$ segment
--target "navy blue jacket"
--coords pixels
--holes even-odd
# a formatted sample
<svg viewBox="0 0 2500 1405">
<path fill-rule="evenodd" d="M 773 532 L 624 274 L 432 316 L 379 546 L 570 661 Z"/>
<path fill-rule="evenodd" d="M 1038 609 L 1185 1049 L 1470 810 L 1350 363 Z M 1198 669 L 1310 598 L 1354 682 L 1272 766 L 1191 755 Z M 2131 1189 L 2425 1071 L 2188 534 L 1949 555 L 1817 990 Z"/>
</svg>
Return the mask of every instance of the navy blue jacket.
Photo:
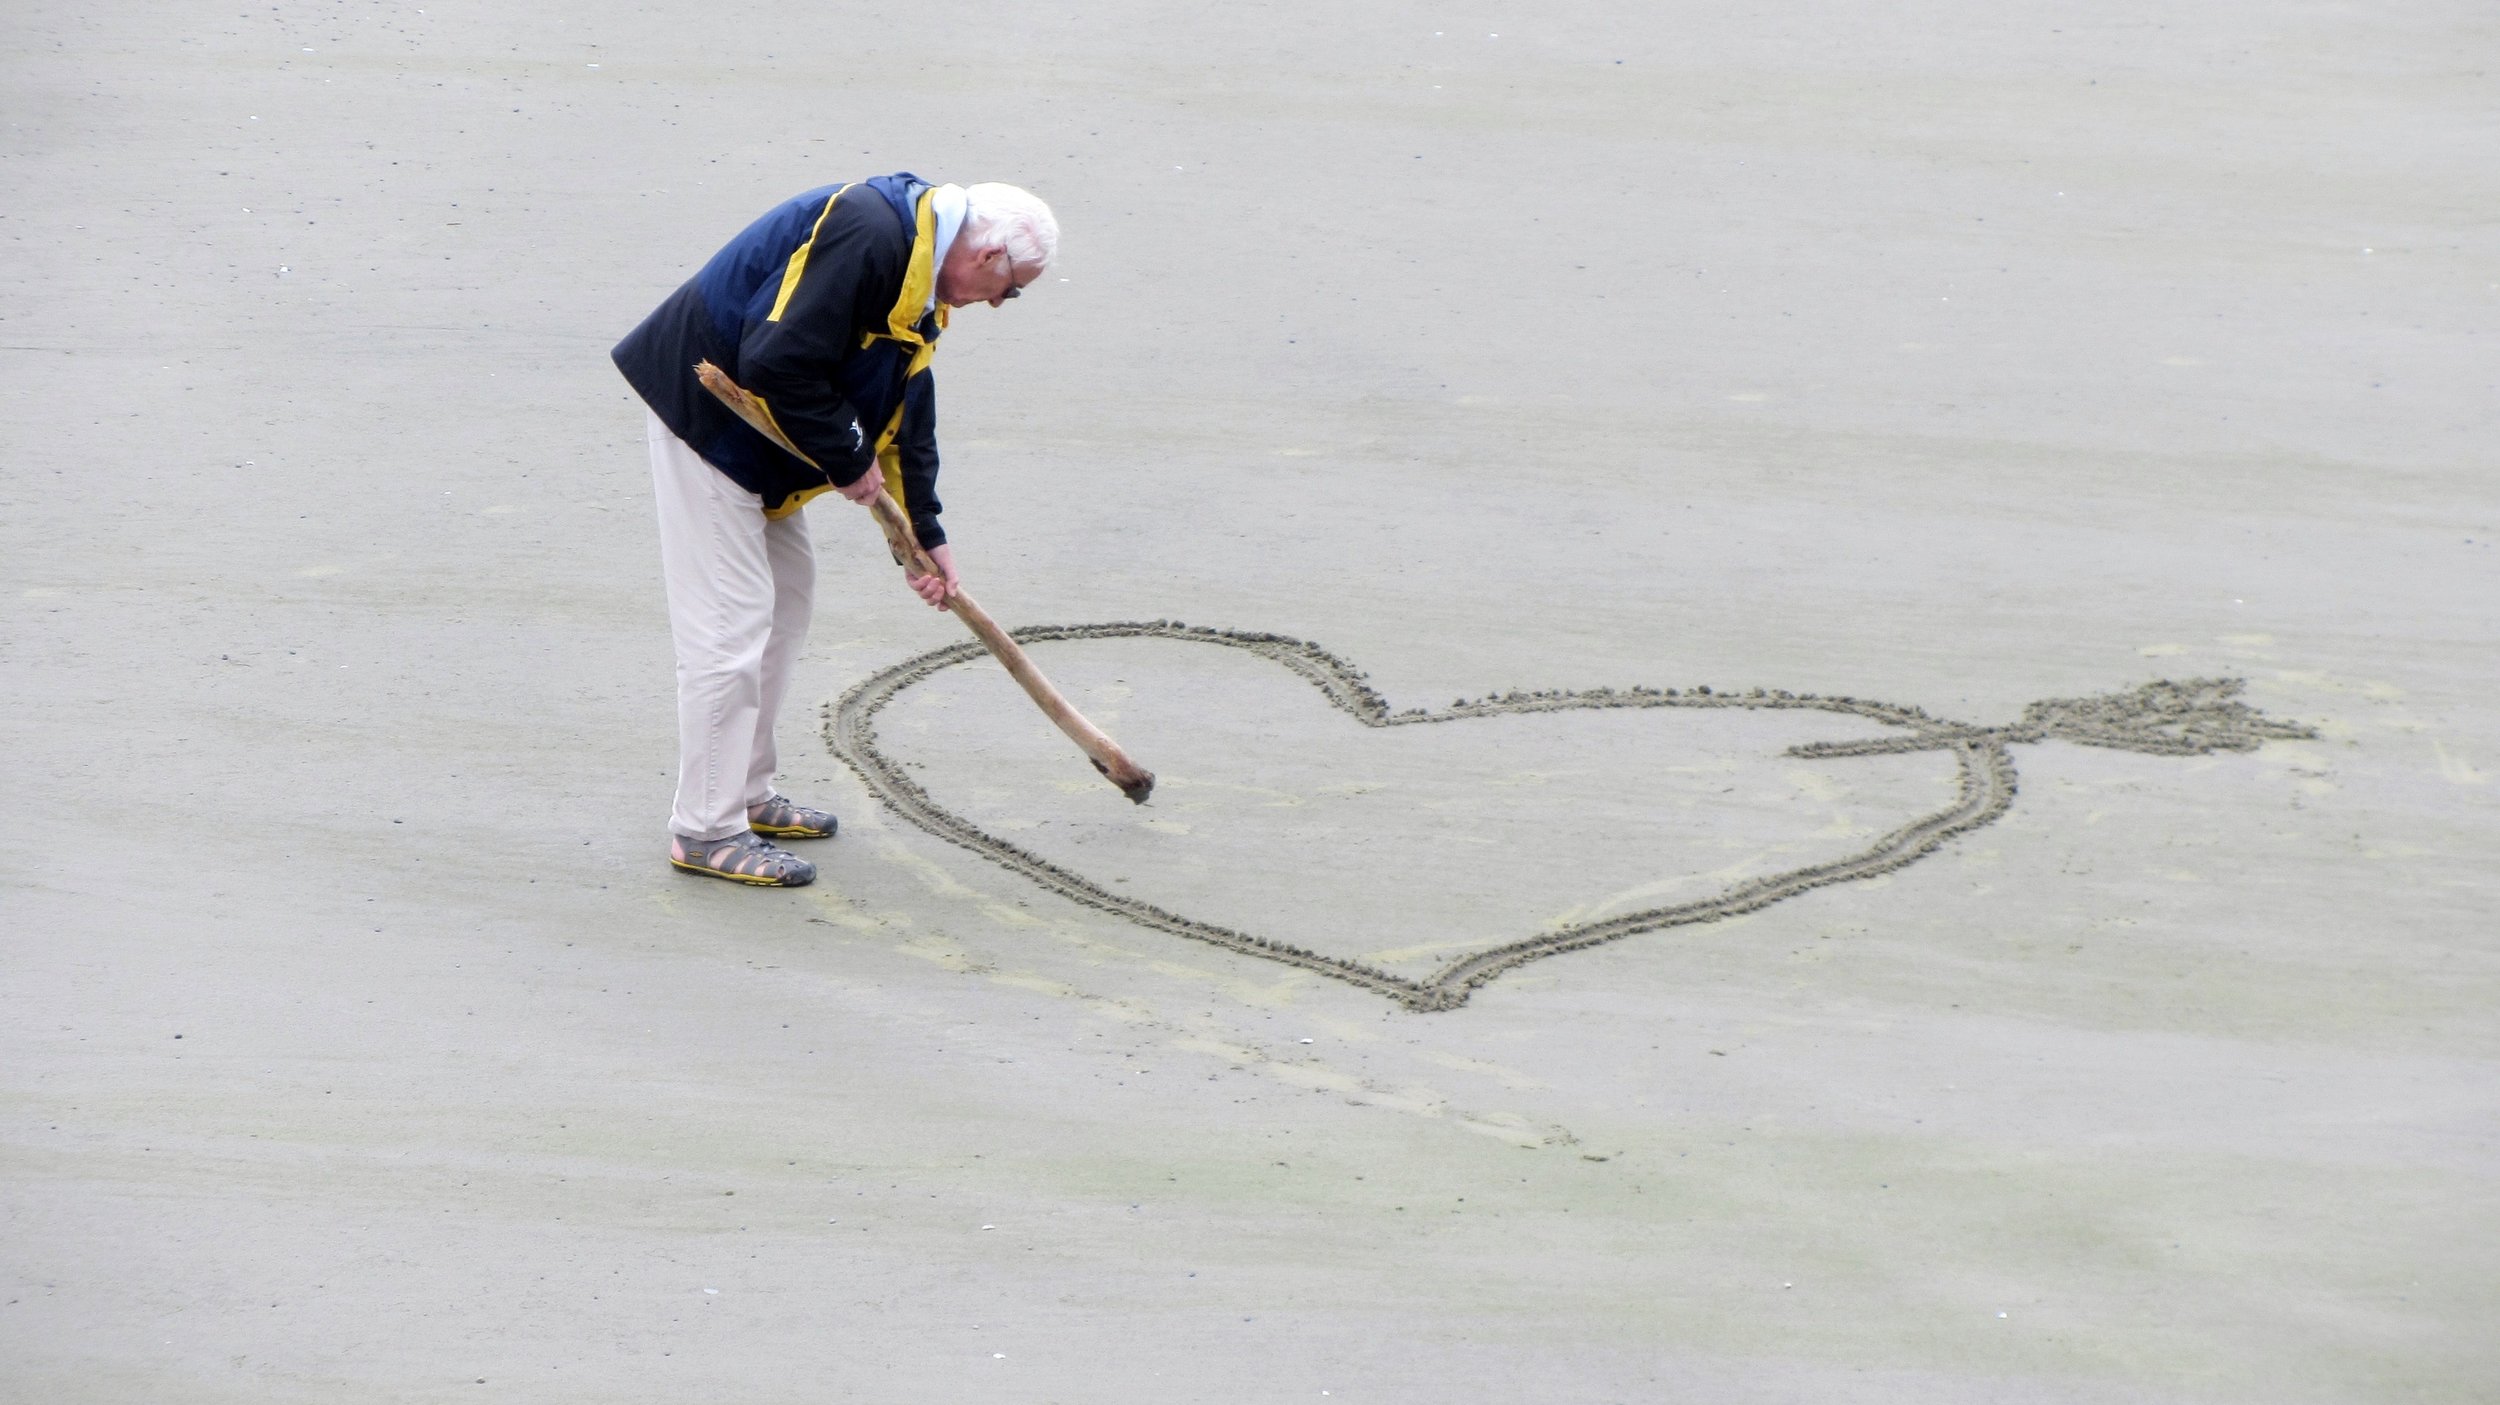
<svg viewBox="0 0 2500 1405">
<path fill-rule="evenodd" d="M 614 348 L 612 360 L 665 425 L 722 473 L 762 499 L 768 516 L 787 515 L 817 493 L 852 484 L 875 463 L 926 547 L 946 540 L 938 518 L 934 390 L 928 367 L 947 309 L 926 312 L 935 277 L 934 225 L 927 182 L 900 174 L 810 191 L 774 208 L 743 231 Z M 765 404 L 771 420 L 806 457 L 795 457 L 752 428 L 702 388 L 692 368 L 707 359 Z"/>
</svg>

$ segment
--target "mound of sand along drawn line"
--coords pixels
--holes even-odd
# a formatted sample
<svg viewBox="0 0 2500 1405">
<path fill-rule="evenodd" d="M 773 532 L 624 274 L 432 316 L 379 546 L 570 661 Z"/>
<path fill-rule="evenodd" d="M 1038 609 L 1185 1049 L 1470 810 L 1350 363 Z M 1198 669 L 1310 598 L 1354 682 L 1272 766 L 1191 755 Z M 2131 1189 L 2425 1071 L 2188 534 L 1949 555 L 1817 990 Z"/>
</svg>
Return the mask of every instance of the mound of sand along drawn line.
<svg viewBox="0 0 2500 1405">
<path fill-rule="evenodd" d="M 895 813 L 1060 895 L 1165 932 L 1330 975 L 1425 1010 L 1456 1008 L 1474 988 L 1526 962 L 1639 934 L 1753 911 L 1814 888 L 1888 873 L 2003 815 L 2016 793 L 2011 745 L 2050 738 L 2171 756 L 2253 748 L 2267 739 L 2312 735 L 2235 702 L 2236 680 L 2158 681 L 2119 695 L 2038 702 L 2010 726 L 1975 727 L 1931 717 L 1917 707 L 1760 689 L 1652 688 L 1511 694 L 1394 712 L 1351 665 L 1313 644 L 1278 636 L 1156 622 L 1031 628 L 1015 632 L 1079 708 L 1153 762 L 1161 781 L 1148 811 L 1095 803 L 1112 795 L 1029 710 L 1000 669 L 958 667 L 987 657 L 976 643 L 941 649 L 875 674 L 827 709 L 828 741 Z"/>
</svg>

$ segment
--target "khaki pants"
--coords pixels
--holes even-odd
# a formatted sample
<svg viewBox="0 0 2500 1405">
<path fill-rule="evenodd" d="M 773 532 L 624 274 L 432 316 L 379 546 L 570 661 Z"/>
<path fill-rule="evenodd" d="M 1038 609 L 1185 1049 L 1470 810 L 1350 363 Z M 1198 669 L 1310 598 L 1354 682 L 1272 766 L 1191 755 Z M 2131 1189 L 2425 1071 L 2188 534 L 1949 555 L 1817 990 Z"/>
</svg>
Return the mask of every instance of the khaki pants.
<svg viewBox="0 0 2500 1405">
<path fill-rule="evenodd" d="M 816 566 L 803 512 L 768 520 L 760 499 L 718 472 L 653 414 L 647 426 L 676 669 L 680 759 L 671 830 L 692 841 L 725 838 L 748 828 L 746 808 L 770 797 L 777 763 L 773 724 L 810 621 Z"/>
</svg>

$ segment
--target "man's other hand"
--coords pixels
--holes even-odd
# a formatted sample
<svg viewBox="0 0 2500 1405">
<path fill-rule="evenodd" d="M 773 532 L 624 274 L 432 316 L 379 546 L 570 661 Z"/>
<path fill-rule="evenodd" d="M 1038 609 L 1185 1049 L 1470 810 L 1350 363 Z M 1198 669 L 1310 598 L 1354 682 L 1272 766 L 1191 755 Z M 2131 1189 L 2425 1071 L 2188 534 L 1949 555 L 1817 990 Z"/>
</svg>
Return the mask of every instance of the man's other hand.
<svg viewBox="0 0 2500 1405">
<path fill-rule="evenodd" d="M 835 489 L 845 498 L 857 504 L 870 507 L 884 484 L 881 464 L 872 461 L 867 471 L 851 484 Z"/>
<path fill-rule="evenodd" d="M 946 603 L 960 588 L 960 579 L 951 556 L 951 544 L 941 544 L 928 549 L 928 555 L 939 570 L 940 575 L 914 575 L 907 572 L 907 584 L 933 607 L 944 608 Z"/>
</svg>

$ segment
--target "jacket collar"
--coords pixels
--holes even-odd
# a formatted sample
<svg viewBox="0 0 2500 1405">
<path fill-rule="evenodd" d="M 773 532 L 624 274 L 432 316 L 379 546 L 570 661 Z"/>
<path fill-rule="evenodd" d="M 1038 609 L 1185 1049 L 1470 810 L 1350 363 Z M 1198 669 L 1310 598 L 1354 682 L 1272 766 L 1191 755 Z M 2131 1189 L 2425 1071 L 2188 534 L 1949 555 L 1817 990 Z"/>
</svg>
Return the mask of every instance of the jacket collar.
<svg viewBox="0 0 2500 1405">
<path fill-rule="evenodd" d="M 912 235 L 911 252 L 902 286 L 886 320 L 888 336 L 907 345 L 926 349 L 947 325 L 950 309 L 934 305 L 935 273 L 941 253 L 937 233 L 936 188 L 907 172 L 872 179 L 864 183 L 885 200 Z"/>
</svg>

